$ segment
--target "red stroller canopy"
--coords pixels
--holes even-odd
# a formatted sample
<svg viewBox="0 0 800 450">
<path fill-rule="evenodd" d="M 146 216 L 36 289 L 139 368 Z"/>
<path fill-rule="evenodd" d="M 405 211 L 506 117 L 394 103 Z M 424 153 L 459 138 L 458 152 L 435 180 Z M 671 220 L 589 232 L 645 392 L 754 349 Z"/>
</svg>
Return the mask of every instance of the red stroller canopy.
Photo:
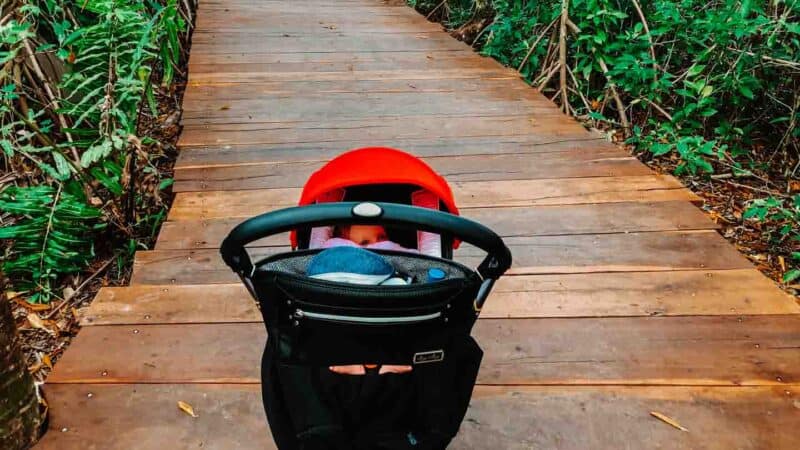
<svg viewBox="0 0 800 450">
<path fill-rule="evenodd" d="M 443 178 L 419 158 L 399 150 L 385 147 L 368 147 L 348 151 L 331 160 L 312 175 L 305 185 L 299 202 L 300 206 L 316 203 L 320 198 L 332 191 L 357 186 L 395 184 L 402 184 L 416 186 L 433 194 L 444 204 L 447 212 L 458 215 L 458 210 L 449 186 Z M 296 234 L 292 232 L 292 245 L 296 246 Z"/>
</svg>

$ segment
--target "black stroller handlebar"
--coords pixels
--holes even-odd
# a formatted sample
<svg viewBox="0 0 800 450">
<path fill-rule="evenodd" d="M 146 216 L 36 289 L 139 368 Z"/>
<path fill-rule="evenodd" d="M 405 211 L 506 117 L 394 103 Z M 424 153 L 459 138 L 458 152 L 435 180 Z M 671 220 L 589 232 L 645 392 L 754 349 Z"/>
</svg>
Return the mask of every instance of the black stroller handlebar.
<svg viewBox="0 0 800 450">
<path fill-rule="evenodd" d="M 341 224 L 373 224 L 407 228 L 450 235 L 479 248 L 488 254 L 478 267 L 478 271 L 484 279 L 497 279 L 510 267 L 512 258 L 509 250 L 499 236 L 488 228 L 474 221 L 455 215 L 431 209 L 393 203 L 371 202 L 338 202 L 286 208 L 256 216 L 236 226 L 223 241 L 220 250 L 223 260 L 236 272 L 243 276 L 249 276 L 254 268 L 245 249 L 246 245 L 264 237 L 296 229 Z"/>
</svg>

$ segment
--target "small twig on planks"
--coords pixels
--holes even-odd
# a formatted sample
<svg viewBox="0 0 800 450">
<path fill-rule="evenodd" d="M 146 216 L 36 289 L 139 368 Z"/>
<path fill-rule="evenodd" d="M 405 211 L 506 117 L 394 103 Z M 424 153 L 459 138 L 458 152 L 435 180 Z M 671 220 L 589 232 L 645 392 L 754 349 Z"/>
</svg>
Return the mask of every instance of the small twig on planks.
<svg viewBox="0 0 800 450">
<path fill-rule="evenodd" d="M 116 258 L 113 257 L 106 261 L 103 265 L 76 288 L 71 297 L 67 299 L 65 297 L 64 301 L 46 315 L 43 319 L 49 319 L 65 306 L 69 303 L 71 303 L 73 299 L 77 298 L 77 296 L 82 289 L 91 281 L 97 276 L 105 270 Z"/>
<path fill-rule="evenodd" d="M 543 30 L 531 46 L 522 61 L 518 66 L 517 71 L 520 72 L 529 59 L 533 52 L 536 48 L 538 44 L 544 37 L 547 33 L 550 28 L 554 26 L 554 24 L 560 19 L 556 18 Z"/>
<path fill-rule="evenodd" d="M 569 0 L 562 0 L 562 4 L 559 37 L 559 53 L 560 75 L 560 87 L 562 104 L 562 108 L 565 113 L 569 114 L 568 96 L 567 87 L 567 46 L 566 42 L 567 36 L 567 27 Z"/>
<path fill-rule="evenodd" d="M 681 431 L 688 432 L 688 429 L 687 429 L 681 425 L 675 420 L 665 415 L 655 411 L 651 411 L 650 414 L 660 420 Z"/>
<path fill-rule="evenodd" d="M 624 105 L 617 91 L 614 83 L 609 79 L 608 74 L 609 71 L 607 66 L 602 57 L 598 58 L 598 62 L 604 74 L 609 81 L 609 87 L 611 91 L 617 107 L 620 118 L 621 123 L 623 127 L 624 133 L 628 136 L 630 132 L 630 124 L 627 118 Z"/>
</svg>

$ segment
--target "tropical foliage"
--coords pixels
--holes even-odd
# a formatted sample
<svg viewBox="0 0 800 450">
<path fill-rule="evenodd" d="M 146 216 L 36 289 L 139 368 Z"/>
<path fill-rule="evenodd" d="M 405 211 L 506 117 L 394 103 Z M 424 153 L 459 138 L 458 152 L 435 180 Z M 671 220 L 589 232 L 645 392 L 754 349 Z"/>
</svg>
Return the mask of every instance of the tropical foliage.
<svg viewBox="0 0 800 450">
<path fill-rule="evenodd" d="M 744 219 L 779 219 L 779 229 L 768 232 L 776 242 L 798 244 L 800 183 L 796 183 L 800 159 L 800 0 L 552 0 L 413 0 L 411 4 L 457 31 L 477 24 L 487 24 L 475 36 L 473 45 L 506 65 L 518 69 L 527 81 L 561 104 L 563 109 L 600 127 L 616 129 L 646 157 L 673 158 L 678 175 L 754 180 L 763 198 L 753 201 Z M 800 276 L 800 271 L 787 271 L 786 281 Z"/>
<path fill-rule="evenodd" d="M 151 164 L 155 156 L 142 150 L 148 139 L 139 135 L 139 118 L 143 112 L 154 114 L 157 108 L 153 91 L 157 83 L 170 85 L 180 53 L 179 35 L 187 29 L 178 0 L 18 0 L 2 10 L 0 22 L 0 152 L 0 238 L 5 240 L 2 269 L 16 281 L 16 290 L 27 291 L 29 300 L 47 302 L 54 294 L 60 276 L 84 270 L 98 245 L 105 245 L 111 234 L 135 237 L 137 229 L 153 227 L 154 214 L 140 215 L 136 204 L 141 201 L 136 181 L 148 173 L 157 185 L 167 186 L 171 180 L 161 180 Z"/>
</svg>

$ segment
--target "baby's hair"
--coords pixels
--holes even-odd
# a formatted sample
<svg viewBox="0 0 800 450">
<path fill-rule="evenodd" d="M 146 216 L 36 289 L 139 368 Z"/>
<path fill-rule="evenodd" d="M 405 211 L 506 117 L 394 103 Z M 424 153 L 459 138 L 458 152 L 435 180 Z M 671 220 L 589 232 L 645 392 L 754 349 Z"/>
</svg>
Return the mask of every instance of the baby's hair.
<svg viewBox="0 0 800 450">
<path fill-rule="evenodd" d="M 337 225 L 333 227 L 332 236 L 336 238 L 343 238 L 347 232 L 348 231 L 345 231 L 349 229 L 349 225 Z"/>
</svg>

